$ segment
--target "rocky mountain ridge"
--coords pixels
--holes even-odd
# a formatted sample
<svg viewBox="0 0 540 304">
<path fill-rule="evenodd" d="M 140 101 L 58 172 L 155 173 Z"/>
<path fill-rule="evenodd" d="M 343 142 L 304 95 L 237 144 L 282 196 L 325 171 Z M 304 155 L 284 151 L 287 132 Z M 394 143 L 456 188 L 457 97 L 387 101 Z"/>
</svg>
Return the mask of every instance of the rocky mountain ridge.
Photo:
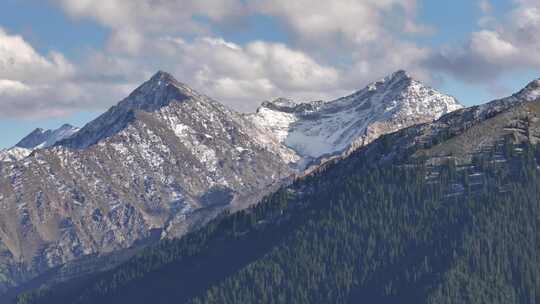
<svg viewBox="0 0 540 304">
<path fill-rule="evenodd" d="M 515 95 L 485 104 L 451 112 L 433 122 L 416 125 L 385 135 L 345 156 L 320 166 L 315 173 L 298 179 L 269 196 L 253 209 L 223 217 L 182 239 L 160 243 L 111 271 L 73 283 L 46 288 L 19 298 L 21 304 L 49 304 L 67 298 L 79 303 L 145 303 L 149 301 L 168 304 L 171 299 L 188 303 L 273 303 L 278 301 L 309 303 L 356 303 L 361 300 L 376 303 L 468 303 L 537 303 L 540 293 L 535 289 L 540 271 L 537 251 L 540 240 L 536 232 L 540 210 L 539 199 L 540 161 L 540 81 L 536 80 Z"/>
<path fill-rule="evenodd" d="M 461 106 L 452 98 L 425 87 L 401 71 L 352 95 L 335 101 L 296 105 L 284 100 L 263 106 L 258 113 L 250 115 L 240 114 L 175 80 L 170 74 L 160 71 L 126 98 L 74 134 L 45 149 L 39 149 L 20 161 L 4 164 L 0 169 L 0 268 L 3 277 L 1 284 L 4 289 L 19 285 L 53 268 L 86 256 L 112 253 L 154 238 L 175 238 L 200 227 L 225 209 L 238 210 L 250 205 L 304 167 L 306 161 L 327 154 L 340 154 L 346 149 L 368 142 L 377 136 L 414 124 L 431 120 Z M 297 119 L 284 127 L 285 136 L 281 136 L 278 123 L 285 120 L 267 120 L 266 109 L 283 116 L 288 110 Z M 289 142 L 295 135 L 302 140 Z"/>
<path fill-rule="evenodd" d="M 52 146 L 57 142 L 67 138 L 79 131 L 80 129 L 69 124 L 65 124 L 57 129 L 51 130 L 52 129 L 46 130 L 41 128 L 37 128 L 18 142 L 14 147 L 0 151 L 0 162 L 8 162 L 21 160 L 29 155 L 33 150 L 45 148 Z"/>
<path fill-rule="evenodd" d="M 348 150 L 352 150 L 369 143 L 380 136 L 413 125 L 432 121 L 446 114 L 459 109 L 463 107 L 455 98 L 442 94 L 414 79 L 404 71 L 400 71 L 369 85 L 364 89 L 346 97 L 327 102 L 319 101 L 308 103 L 296 103 L 292 100 L 282 99 L 263 103 L 256 113 L 247 115 L 255 124 L 267 130 L 286 146 L 294 150 L 307 162 L 311 160 L 326 156 L 338 155 Z"/>
<path fill-rule="evenodd" d="M 203 95 L 189 91 L 174 81 L 170 75 L 160 72 L 123 101 L 84 127 L 73 136 L 46 149 L 39 149 L 21 161 L 6 164 L 1 167 L 0 182 L 0 270 L 4 275 L 4 287 L 16 285 L 49 269 L 90 254 L 104 254 L 127 248 L 152 237 L 177 237 L 203 224 L 225 208 L 249 202 L 251 196 L 257 197 L 260 191 L 291 174 L 291 169 L 269 142 L 255 140 L 259 131 L 241 116 Z"/>
</svg>

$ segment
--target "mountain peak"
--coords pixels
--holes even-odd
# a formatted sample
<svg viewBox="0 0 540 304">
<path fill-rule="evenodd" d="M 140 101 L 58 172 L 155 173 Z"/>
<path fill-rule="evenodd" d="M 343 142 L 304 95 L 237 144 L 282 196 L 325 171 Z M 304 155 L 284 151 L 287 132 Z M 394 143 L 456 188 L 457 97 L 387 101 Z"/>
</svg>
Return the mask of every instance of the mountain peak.
<svg viewBox="0 0 540 304">
<path fill-rule="evenodd" d="M 69 124 L 65 124 L 57 129 L 51 130 L 46 130 L 42 128 L 37 128 L 25 137 L 14 146 L 16 147 L 30 149 L 30 150 L 38 148 L 45 148 L 53 145 L 57 142 L 69 137 L 78 131 L 79 129 Z"/>
<path fill-rule="evenodd" d="M 369 143 L 381 135 L 394 132 L 405 127 L 420 123 L 430 122 L 448 113 L 463 107 L 452 97 L 444 94 L 415 81 L 406 71 L 400 70 L 348 96 L 330 101 L 317 101 L 309 103 L 296 104 L 290 100 L 282 99 L 271 102 L 265 102 L 261 108 L 250 118 L 258 125 L 271 131 L 279 141 L 289 148 L 295 151 L 306 160 L 348 152 Z"/>
<path fill-rule="evenodd" d="M 531 82 L 522 90 L 518 93 L 518 97 L 519 97 L 528 101 L 535 101 L 540 99 L 540 79 L 536 79 Z"/>
<path fill-rule="evenodd" d="M 404 70 L 398 70 L 389 76 L 389 79 L 399 80 L 404 79 L 412 79 L 411 75 L 406 71 Z"/>
<path fill-rule="evenodd" d="M 199 96 L 201 95 L 191 88 L 186 84 L 179 81 L 171 74 L 164 71 L 160 70 L 154 74 L 151 78 L 140 86 L 135 92 L 139 89 L 144 88 L 151 88 L 153 91 L 171 86 L 175 89 L 179 90 L 181 92 L 185 95 L 192 97 Z"/>
<path fill-rule="evenodd" d="M 151 77 L 149 81 L 152 82 L 158 82 L 162 81 L 168 83 L 175 83 L 179 82 L 169 73 L 161 70 L 159 70 Z"/>
<path fill-rule="evenodd" d="M 62 125 L 59 129 L 72 129 L 76 128 L 76 127 L 68 123 L 66 123 Z"/>
<path fill-rule="evenodd" d="M 106 112 L 86 125 L 74 136 L 65 141 L 59 142 L 58 145 L 68 146 L 74 148 L 84 148 L 96 143 L 101 139 L 111 136 L 126 127 L 129 122 L 133 120 L 135 116 L 135 112 L 141 111 L 146 112 L 156 112 L 165 107 L 173 103 L 184 103 L 194 99 L 208 101 L 210 99 L 198 93 L 186 85 L 178 81 L 169 73 L 163 71 L 159 71 L 137 88 L 127 97 L 111 108 Z"/>
<path fill-rule="evenodd" d="M 369 91 L 381 91 L 379 90 L 387 91 L 391 91 L 395 92 L 403 90 L 410 86 L 414 83 L 417 83 L 407 71 L 403 70 L 399 70 L 379 80 L 368 85 L 366 89 Z M 363 90 L 356 92 L 359 93 L 363 92 Z"/>
<path fill-rule="evenodd" d="M 389 87 L 394 86 L 400 84 L 407 84 L 407 85 L 411 84 L 414 80 L 413 78 L 407 71 L 403 70 L 399 70 L 387 76 L 374 84 L 373 85 L 381 84 L 385 86 L 385 87 Z"/>
<path fill-rule="evenodd" d="M 52 131 L 50 130 L 45 130 L 42 128 L 36 128 L 30 133 L 19 141 L 15 146 L 17 147 L 30 149 L 35 147 L 47 140 L 48 134 Z"/>
<path fill-rule="evenodd" d="M 118 104 L 118 107 L 127 110 L 141 110 L 149 112 L 155 111 L 169 104 L 173 101 L 181 102 L 191 98 L 203 96 L 185 84 L 178 81 L 169 73 L 162 71 L 158 71 L 157 73 L 132 92 L 129 96 Z"/>
</svg>

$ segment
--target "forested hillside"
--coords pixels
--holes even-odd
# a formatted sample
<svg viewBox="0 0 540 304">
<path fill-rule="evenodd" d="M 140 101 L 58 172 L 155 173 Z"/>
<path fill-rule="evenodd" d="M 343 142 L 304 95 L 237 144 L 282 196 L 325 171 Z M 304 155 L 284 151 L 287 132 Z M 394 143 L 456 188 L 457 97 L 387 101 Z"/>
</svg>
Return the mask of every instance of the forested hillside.
<svg viewBox="0 0 540 304">
<path fill-rule="evenodd" d="M 515 145 L 507 141 L 495 145 L 491 150 L 476 154 L 471 165 L 460 166 L 451 161 L 433 167 L 416 158 L 409 158 L 418 151 L 411 149 L 399 159 L 387 160 L 395 136 L 388 136 L 370 147 L 370 153 L 359 151 L 345 160 L 329 165 L 270 196 L 254 208 L 228 216 L 222 216 L 203 229 L 180 240 L 164 242 L 149 249 L 115 270 L 81 280 L 21 295 L 17 303 L 301 303 L 536 303 L 540 301 L 540 238 L 536 232 L 540 222 L 540 178 L 538 168 L 540 150 L 531 144 Z"/>
</svg>

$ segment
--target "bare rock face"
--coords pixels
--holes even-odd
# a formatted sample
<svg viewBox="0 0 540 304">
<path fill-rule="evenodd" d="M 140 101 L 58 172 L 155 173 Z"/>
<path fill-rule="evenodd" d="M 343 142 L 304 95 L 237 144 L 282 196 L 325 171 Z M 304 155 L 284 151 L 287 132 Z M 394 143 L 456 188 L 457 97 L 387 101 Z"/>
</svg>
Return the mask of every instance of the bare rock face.
<svg viewBox="0 0 540 304">
<path fill-rule="evenodd" d="M 237 210 L 254 203 L 290 176 L 298 173 L 314 160 L 343 153 L 372 141 L 380 136 L 414 124 L 431 121 L 461 107 L 454 98 L 439 93 L 410 78 L 405 72 L 398 72 L 350 96 L 333 101 L 298 104 L 286 98 L 266 103 L 254 114 L 240 114 L 193 90 L 164 72 L 159 72 L 118 104 L 73 134 L 56 137 L 51 147 L 43 146 L 16 161 L 0 163 L 0 291 L 19 285 L 55 267 L 93 255 L 104 255 L 135 247 L 148 240 L 181 236 L 204 224 L 224 210 Z M 30 144 L 41 140 L 30 138 L 24 141 Z M 90 262 L 85 262 L 85 268 L 91 269 Z"/>
<path fill-rule="evenodd" d="M 174 237 L 204 223 L 214 214 L 234 203 L 239 194 L 247 196 L 293 173 L 274 148 L 278 143 L 257 140 L 260 131 L 239 114 L 179 83 L 166 73 L 160 72 L 117 105 L 81 129 L 77 134 L 46 149 L 37 150 L 31 155 L 18 162 L 8 163 L 1 167 L 0 184 L 0 263 L 6 288 L 51 268 L 90 254 L 111 252 L 134 245 L 139 241 L 150 237 L 152 231 L 162 231 L 163 236 Z M 197 215 L 205 212 L 210 215 L 201 217 Z M 192 213 L 196 215 L 197 221 L 191 220 Z"/>
</svg>

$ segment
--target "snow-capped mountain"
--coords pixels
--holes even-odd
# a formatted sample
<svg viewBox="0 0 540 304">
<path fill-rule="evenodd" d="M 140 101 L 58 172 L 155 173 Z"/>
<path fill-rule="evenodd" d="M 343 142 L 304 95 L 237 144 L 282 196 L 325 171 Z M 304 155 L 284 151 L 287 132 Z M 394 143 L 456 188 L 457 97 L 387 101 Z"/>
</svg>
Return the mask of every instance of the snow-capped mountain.
<svg viewBox="0 0 540 304">
<path fill-rule="evenodd" d="M 126 98 L 78 131 L 54 143 L 40 138 L 41 131 L 23 141 L 23 145 L 41 147 L 21 161 L 3 163 L 0 169 L 0 273 L 0 290 L 22 283 L 51 268 L 94 254 L 100 255 L 132 247 L 152 238 L 178 237 L 204 224 L 224 210 L 245 208 L 295 174 L 313 159 L 328 155 L 338 155 L 359 145 L 366 144 L 379 136 L 413 124 L 430 121 L 461 106 L 452 98 L 439 93 L 413 80 L 404 72 L 398 72 L 350 96 L 331 101 L 300 104 L 284 99 L 265 103 L 255 114 L 240 114 L 179 82 L 166 72 L 158 72 Z"/>
<path fill-rule="evenodd" d="M 40 128 L 36 129 L 24 138 L 18 143 L 14 146 L 28 149 L 45 148 L 53 145 L 57 142 L 61 140 L 65 139 L 71 136 L 77 132 L 80 129 L 69 124 L 63 124 L 60 128 L 53 130 L 45 130 Z"/>
<path fill-rule="evenodd" d="M 103 254 L 134 246 L 156 235 L 163 237 L 180 236 L 211 219 L 225 208 L 237 208 L 265 193 L 265 189 L 293 173 L 287 162 L 283 161 L 284 150 L 276 140 L 263 139 L 262 132 L 241 115 L 176 81 L 167 73 L 159 72 L 121 102 L 87 125 L 71 137 L 45 149 L 39 149 L 21 161 L 3 164 L 0 169 L 0 273 L 9 273 L 4 286 L 20 283 L 51 268 L 91 254 Z"/>
<path fill-rule="evenodd" d="M 202 269 L 213 269 L 213 265 L 229 261 L 226 257 L 239 257 L 237 265 L 253 264 L 253 254 L 245 254 L 245 248 L 256 248 L 259 265 L 273 263 L 283 253 L 293 259 L 296 253 L 306 252 L 305 247 L 260 246 L 261 235 L 274 236 L 285 229 L 300 227 L 302 237 L 310 228 L 315 238 L 332 240 L 330 247 L 340 249 L 341 241 L 336 242 L 334 237 L 341 233 L 350 236 L 349 226 L 358 232 L 358 223 L 344 222 L 340 229 L 330 229 L 333 238 L 328 238 L 328 218 L 321 217 L 325 202 L 337 197 L 340 201 L 336 214 L 342 211 L 344 204 L 357 208 L 356 213 L 345 208 L 348 214 L 359 214 L 366 210 L 370 200 L 385 196 L 384 183 L 373 191 L 373 179 L 390 183 L 394 193 L 408 187 L 408 195 L 417 196 L 422 200 L 410 199 L 403 212 L 396 212 L 395 206 L 402 206 L 402 196 L 395 195 L 379 208 L 372 209 L 371 215 L 381 217 L 374 225 L 386 231 L 403 231 L 399 226 L 388 230 L 388 218 L 397 215 L 397 222 L 407 222 L 405 226 L 427 231 L 426 237 L 414 241 L 419 249 L 440 247 L 440 239 L 447 243 L 448 235 L 455 232 L 457 223 L 462 227 L 464 223 L 470 227 L 453 236 L 453 242 L 460 245 L 465 236 L 477 241 L 477 235 L 468 235 L 480 225 L 486 227 L 481 232 L 487 243 L 500 233 L 483 233 L 496 225 L 502 226 L 503 234 L 509 230 L 502 223 L 516 215 L 514 200 L 503 200 L 510 197 L 525 197 L 529 194 L 538 196 L 534 183 L 526 183 L 538 177 L 538 149 L 529 145 L 540 145 L 540 80 L 530 82 L 526 88 L 512 96 L 478 106 L 456 110 L 430 123 L 415 125 L 390 134 L 358 149 L 338 161 L 328 162 L 317 168 L 315 176 L 298 180 L 263 203 L 254 211 L 219 221 L 182 242 L 164 243 L 151 251 L 152 263 L 155 267 L 148 268 L 148 255 L 137 257 L 107 274 L 87 276 L 76 284 L 70 283 L 52 288 L 52 294 L 39 291 L 32 295 L 38 298 L 44 293 L 47 304 L 53 299 L 86 299 L 85 303 L 104 301 L 108 303 L 129 302 L 143 303 L 155 296 L 147 292 L 139 292 L 149 284 L 157 288 L 161 299 L 180 298 L 198 297 L 201 292 L 185 288 L 179 293 L 177 285 L 168 282 L 187 282 L 192 274 Z M 235 299 L 235 292 L 227 293 L 239 281 L 252 282 L 254 278 L 273 275 L 275 267 L 260 267 L 246 277 L 243 267 L 230 267 L 221 275 L 232 277 L 233 284 L 214 284 L 212 289 L 222 289 L 200 301 L 210 301 L 219 298 Z M 397 273 L 405 273 L 401 265 L 390 261 L 387 265 L 367 275 L 378 280 L 382 277 L 393 285 Z M 449 250 L 423 250 L 436 260 L 443 254 L 447 271 L 454 271 L 454 266 L 471 260 L 471 256 L 449 263 L 448 257 L 464 257 Z M 406 249 L 397 257 L 412 267 L 412 271 L 425 264 L 425 255 L 416 256 L 414 264 Z M 410 226 L 411 220 L 418 223 L 418 202 L 427 201 L 432 205 L 422 217 L 422 226 Z M 529 205 L 518 213 L 522 215 L 537 211 L 537 201 L 529 199 L 520 202 Z M 534 236 L 538 217 L 524 217 L 528 233 Z M 513 246 L 503 249 L 501 256 L 515 258 L 516 247 L 511 241 L 515 236 L 510 232 L 509 239 Z M 365 285 L 343 299 L 359 298 L 358 295 L 373 286 L 371 278 Z M 198 279 L 198 286 L 212 286 L 216 275 L 212 274 Z M 276 290 L 282 287 L 281 280 L 263 280 L 260 289 L 272 285 Z M 527 256 L 520 259 L 532 262 L 519 268 L 518 276 L 526 274 L 535 261 Z M 362 252 L 373 239 L 367 237 L 353 247 Z M 531 238 L 522 238 L 523 231 L 518 229 L 515 234 L 523 240 L 519 245 L 529 248 Z M 296 266 L 306 264 L 304 258 L 293 261 L 287 269 L 298 270 Z M 279 100 L 270 106 L 294 107 L 289 100 Z M 321 262 L 328 258 L 328 253 L 322 249 L 315 257 Z M 410 289 L 411 276 L 401 275 L 406 290 Z M 514 274 L 505 278 L 510 289 L 519 285 L 512 284 Z M 500 272 L 499 261 L 490 270 L 495 276 Z M 497 204 L 502 214 L 493 216 L 493 204 Z M 428 274 L 425 281 L 431 286 L 430 280 L 440 269 Z M 135 270 L 141 270 L 133 281 L 127 276 Z M 319 288 L 313 288 L 312 294 L 323 299 L 326 294 L 319 296 Z M 327 272 L 319 277 L 321 284 L 328 280 Z M 495 221 L 479 223 L 479 219 L 490 217 Z M 447 221 L 441 226 L 441 216 L 452 213 L 451 217 L 443 216 Z M 453 206 L 446 212 L 440 212 L 441 206 Z M 440 234 L 435 243 L 430 242 L 434 234 Z M 374 299 L 382 299 L 383 287 Z M 512 221 L 515 227 L 522 227 L 520 221 Z M 291 234 L 287 234 L 280 244 L 287 242 Z M 494 255 L 488 250 L 483 253 L 488 258 Z M 451 279 L 441 286 L 455 285 Z M 410 296 L 413 302 L 419 297 L 415 294 Z M 388 273 L 389 266 L 399 265 Z M 471 250 L 469 254 L 478 255 L 477 250 Z M 300 238 L 288 244 L 295 246 Z M 356 183 L 356 196 L 351 188 Z M 304 271 L 296 280 L 305 278 Z M 391 302 L 396 298 L 392 295 L 387 300 Z M 369 199 L 366 205 L 357 203 Z M 461 267 L 457 273 L 463 278 Z M 522 290 L 527 294 L 527 288 L 517 287 Z M 490 294 L 492 288 L 487 288 L 486 293 Z M 367 173 L 372 169 L 378 174 Z M 302 280 L 297 286 L 306 285 Z M 364 187 L 369 191 L 357 191 Z M 284 198 L 289 204 L 282 205 Z M 118 284 L 119 276 L 124 283 Z M 368 290 L 367 297 L 373 294 Z"/>
<path fill-rule="evenodd" d="M 45 130 L 41 128 L 36 129 L 26 136 L 12 148 L 6 149 L 0 151 L 0 162 L 8 162 L 21 160 L 28 156 L 34 150 L 49 147 L 53 145 L 57 142 L 67 138 L 71 136 L 80 129 L 68 124 L 63 124 L 60 128 L 53 130 Z"/>
<path fill-rule="evenodd" d="M 349 96 L 326 102 L 319 101 L 308 103 L 296 103 L 291 100 L 281 98 L 271 102 L 264 102 L 255 114 L 247 115 L 255 124 L 267 130 L 272 134 L 282 143 L 295 151 L 304 159 L 314 159 L 324 156 L 339 154 L 369 143 L 380 136 L 416 124 L 432 121 L 447 113 L 454 111 L 463 107 L 454 98 L 438 92 L 413 79 L 404 71 L 399 71 Z"/>
</svg>

